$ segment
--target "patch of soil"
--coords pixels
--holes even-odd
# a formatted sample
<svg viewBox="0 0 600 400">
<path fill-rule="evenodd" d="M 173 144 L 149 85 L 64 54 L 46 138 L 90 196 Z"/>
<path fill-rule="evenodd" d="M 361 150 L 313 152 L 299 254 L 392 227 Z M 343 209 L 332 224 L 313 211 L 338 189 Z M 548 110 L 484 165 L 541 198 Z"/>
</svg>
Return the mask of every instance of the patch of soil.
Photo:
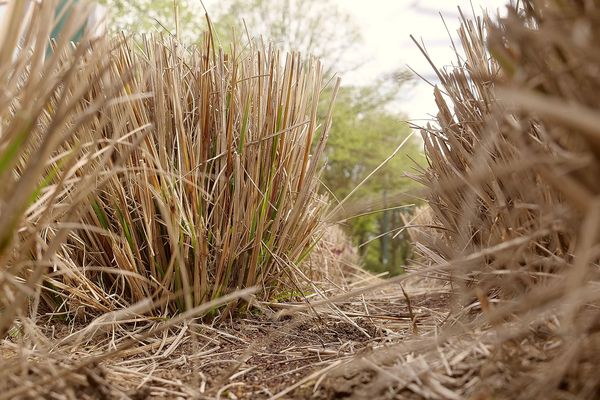
<svg viewBox="0 0 600 400">
<path fill-rule="evenodd" d="M 117 357 L 111 357 L 73 373 L 74 379 L 55 380 L 53 390 L 60 392 L 68 389 L 76 398 L 132 398 L 267 399 L 280 392 L 289 389 L 280 399 L 358 399 L 368 395 L 369 382 L 377 379 L 377 372 L 361 369 L 353 370 L 350 362 L 357 356 L 400 341 L 412 335 L 416 325 L 422 332 L 436 327 L 447 311 L 448 296 L 442 292 L 410 297 L 411 311 L 404 296 L 376 296 L 337 304 L 337 309 L 320 310 L 318 316 L 310 310 L 283 320 L 270 319 L 264 315 L 248 316 L 214 325 L 192 323 L 175 328 L 167 335 L 159 335 L 141 341 Z M 56 363 L 50 358 L 39 361 L 49 369 L 67 364 L 73 365 L 89 356 L 102 356 L 104 349 L 110 349 L 129 337 L 136 337 L 130 332 L 153 328 L 150 323 L 145 329 L 143 324 L 121 332 L 108 332 L 92 343 L 87 343 L 66 358 L 58 350 Z M 57 340 L 87 325 L 81 322 L 69 324 L 59 322 L 45 327 L 46 335 Z M 336 381 L 314 386 L 332 366 L 338 366 L 343 375 L 336 374 Z M 45 375 L 40 369 L 36 375 Z"/>
</svg>

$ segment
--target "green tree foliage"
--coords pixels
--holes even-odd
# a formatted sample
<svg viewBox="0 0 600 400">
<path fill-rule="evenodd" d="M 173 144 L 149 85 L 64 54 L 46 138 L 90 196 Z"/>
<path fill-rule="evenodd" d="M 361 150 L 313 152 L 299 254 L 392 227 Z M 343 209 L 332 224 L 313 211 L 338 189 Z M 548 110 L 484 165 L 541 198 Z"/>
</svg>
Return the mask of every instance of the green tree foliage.
<svg viewBox="0 0 600 400">
<path fill-rule="evenodd" d="M 378 89 L 376 85 L 368 87 L 345 87 L 338 96 L 329 139 L 328 160 L 323 179 L 324 183 L 338 200 L 345 198 L 367 176 L 392 154 L 397 147 L 410 135 L 411 131 L 402 116 L 387 111 L 385 107 L 389 101 Z M 416 183 L 404 175 L 402 171 L 409 171 L 418 164 L 425 162 L 418 139 L 413 137 L 408 140 L 396 156 L 392 158 L 356 191 L 348 201 L 350 212 L 344 224 L 350 232 L 367 267 L 372 270 L 378 271 L 389 270 L 393 273 L 401 272 L 399 266 L 405 262 L 409 248 L 405 234 L 392 237 L 403 224 L 400 213 L 407 211 L 404 207 L 386 211 L 380 210 L 402 206 L 396 194 L 416 188 Z M 406 196 L 400 199 L 405 204 L 414 203 L 415 199 Z M 356 217 L 354 216 L 373 211 L 367 215 Z M 389 231 L 387 235 L 380 236 Z"/>
<path fill-rule="evenodd" d="M 216 16 L 216 26 L 223 42 L 232 41 L 232 27 L 237 27 L 235 33 L 238 38 L 249 35 L 254 39 L 263 39 L 268 42 L 273 42 L 283 51 L 293 50 L 312 55 L 322 60 L 328 73 L 349 71 L 358 67 L 360 63 L 356 61 L 355 52 L 360 50 L 362 43 L 360 31 L 350 16 L 329 0 L 280 0 L 276 1 L 260 0 L 226 0 L 219 3 Z M 239 29 L 243 21 L 248 28 L 248 32 Z"/>
<path fill-rule="evenodd" d="M 283 50 L 297 50 L 323 59 L 327 77 L 337 72 L 343 73 L 360 67 L 356 54 L 361 54 L 361 34 L 351 17 L 330 0 L 225 0 L 214 2 L 206 1 L 218 39 L 225 46 L 235 38 L 244 40 L 248 37 L 274 43 Z M 389 111 L 402 87 L 410 78 L 406 73 L 384 76 L 371 85 L 358 87 L 344 86 L 339 94 L 334 113 L 323 183 L 335 198 L 343 199 L 372 171 L 379 166 L 410 133 L 410 129 L 400 114 Z M 166 30 L 175 34 L 175 4 L 179 4 L 178 10 L 179 30 L 183 39 L 192 40 L 205 24 L 204 12 L 195 1 L 193 6 L 188 1 L 158 0 L 104 0 L 109 6 L 114 28 L 135 31 Z M 406 258 L 408 250 L 407 240 L 402 234 L 393 239 L 394 230 L 402 226 L 401 208 L 347 219 L 343 223 L 357 245 L 367 267 L 377 271 L 388 270 L 395 273 Z M 407 142 L 404 148 L 355 193 L 348 202 L 356 214 L 399 205 L 395 193 L 409 190 L 415 186 L 414 182 L 404 176 L 403 172 L 424 161 L 418 140 L 414 138 Z M 406 198 L 407 204 L 415 199 Z"/>
<path fill-rule="evenodd" d="M 205 27 L 204 11 L 199 7 L 200 3 L 196 0 L 99 0 L 106 7 L 110 25 L 110 30 L 119 32 L 123 31 L 127 33 L 134 32 L 139 33 L 166 32 L 174 35 L 180 32 L 181 38 L 187 42 L 197 40 L 199 34 Z"/>
</svg>

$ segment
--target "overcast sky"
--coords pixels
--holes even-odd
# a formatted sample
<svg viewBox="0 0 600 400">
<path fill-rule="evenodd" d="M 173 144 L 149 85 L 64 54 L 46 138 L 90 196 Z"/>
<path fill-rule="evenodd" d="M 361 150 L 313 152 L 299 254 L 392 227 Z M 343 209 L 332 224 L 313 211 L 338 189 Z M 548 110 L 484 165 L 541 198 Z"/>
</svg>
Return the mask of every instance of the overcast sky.
<svg viewBox="0 0 600 400">
<path fill-rule="evenodd" d="M 333 0 L 341 7 L 353 15 L 362 32 L 368 54 L 360 55 L 361 59 L 368 61 L 363 67 L 342 77 L 345 83 L 368 83 L 383 73 L 408 65 L 420 74 L 431 77 L 432 71 L 428 63 L 410 39 L 411 34 L 424 42 L 429 53 L 437 65 L 446 65 L 455 60 L 448 34 L 439 13 L 443 15 L 449 30 L 457 41 L 456 32 L 459 26 L 458 5 L 468 17 L 473 13 L 470 0 Z M 435 112 L 432 90 L 426 83 L 420 82 L 402 94 L 402 102 L 398 105 L 399 111 L 405 113 L 412 120 L 422 119 Z M 481 15 L 481 10 L 486 8 L 494 15 L 498 9 L 503 10 L 507 0 L 472 0 L 473 8 L 476 14 Z"/>
<path fill-rule="evenodd" d="M 363 52 L 356 54 L 357 60 L 364 63 L 361 68 L 341 76 L 345 84 L 369 84 L 383 74 L 408 65 L 420 74 L 428 77 L 432 77 L 432 71 L 424 58 L 408 36 L 412 34 L 418 39 L 424 42 L 429 53 L 437 65 L 445 65 L 454 60 L 453 53 L 450 48 L 450 40 L 439 13 L 443 15 L 449 30 L 455 36 L 459 26 L 457 6 L 460 6 L 465 14 L 470 15 L 474 12 L 480 15 L 485 7 L 493 14 L 505 4 L 508 0 L 333 0 L 340 7 L 353 16 L 361 31 L 364 41 Z M 435 112 L 431 87 L 421 81 L 401 94 L 401 100 L 396 111 L 404 113 L 411 120 L 420 120 Z M 211 4 L 216 4 L 217 0 L 205 0 L 205 4 L 210 8 Z M 0 18 L 4 7 L 0 5 Z"/>
</svg>

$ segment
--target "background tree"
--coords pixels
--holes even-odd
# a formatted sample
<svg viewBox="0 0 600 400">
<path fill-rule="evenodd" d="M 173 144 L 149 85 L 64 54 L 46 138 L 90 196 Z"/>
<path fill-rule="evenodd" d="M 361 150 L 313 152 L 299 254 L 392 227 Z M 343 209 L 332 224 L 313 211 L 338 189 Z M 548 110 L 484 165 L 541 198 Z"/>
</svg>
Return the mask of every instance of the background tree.
<svg viewBox="0 0 600 400">
<path fill-rule="evenodd" d="M 274 43 L 283 50 L 296 50 L 322 58 L 328 76 L 338 73 L 345 73 L 360 67 L 356 54 L 363 52 L 360 32 L 351 17 L 330 0 L 223 0 L 211 8 L 211 3 L 207 2 L 218 37 L 225 48 L 234 39 L 246 40 L 248 34 L 252 38 Z M 349 193 L 395 149 L 410 133 L 410 128 L 399 113 L 392 111 L 396 97 L 411 77 L 404 72 L 382 76 L 369 86 L 343 86 L 336 102 L 323 182 L 329 192 L 337 199 L 342 199 Z M 372 270 L 398 272 L 407 255 L 408 244 L 404 234 L 392 239 L 394 232 L 383 234 L 402 225 L 401 208 L 347 219 L 343 223 L 363 257 L 365 265 Z M 392 206 L 386 200 L 391 194 L 411 189 L 416 184 L 403 175 L 403 171 L 410 170 L 414 163 L 424 161 L 417 138 L 407 143 L 403 150 L 356 192 L 349 203 L 354 204 L 377 205 L 380 209 Z M 173 0 L 104 0 L 114 8 L 109 16 L 118 14 L 112 22 L 113 28 L 131 31 L 147 31 L 166 29 L 173 34 L 175 29 L 174 4 Z M 182 37 L 193 41 L 205 24 L 203 10 L 195 3 L 195 9 L 186 1 L 179 1 L 179 23 Z M 356 215 L 365 212 L 355 205 Z M 324 105 L 329 100 L 325 92 Z"/>
<path fill-rule="evenodd" d="M 141 33 L 166 32 L 175 35 L 177 32 L 176 19 L 179 23 L 179 29 L 182 39 L 186 42 L 198 40 L 198 34 L 205 28 L 204 10 L 199 6 L 200 2 L 196 0 L 102 0 L 98 2 L 106 7 L 110 31 L 120 31 Z"/>
<path fill-rule="evenodd" d="M 334 112 L 327 154 L 328 159 L 323 178 L 324 183 L 338 200 L 345 198 L 361 181 L 384 161 L 410 134 L 411 130 L 401 115 L 385 110 L 390 100 L 378 90 L 378 85 L 366 87 L 343 87 L 339 95 Z M 401 205 L 395 197 L 398 192 L 409 191 L 417 186 L 415 182 L 405 176 L 402 171 L 410 171 L 414 166 L 425 162 L 418 140 L 412 138 L 404 145 L 402 150 L 355 192 L 349 203 L 351 212 L 343 217 L 352 217 L 343 223 L 350 233 L 362 256 L 366 266 L 371 270 L 380 271 L 388 270 L 394 273 L 401 272 L 400 265 L 405 262 L 409 248 L 405 234 L 393 237 L 402 224 L 400 213 L 410 211 L 402 208 L 386 211 L 381 210 Z M 404 200 L 406 204 L 412 203 L 416 200 L 406 196 Z M 372 211 L 382 211 L 358 217 L 352 216 Z"/>
<path fill-rule="evenodd" d="M 330 0 L 281 0 L 277 1 L 259 0 L 227 0 L 219 3 L 215 21 L 223 41 L 230 42 L 233 38 L 232 27 L 239 27 L 235 33 L 238 39 L 247 35 L 241 28 L 241 21 L 245 22 L 253 39 L 263 39 L 268 42 L 273 42 L 283 51 L 294 50 L 312 55 L 322 60 L 329 75 L 333 73 L 347 72 L 360 66 L 353 55 L 361 50 L 362 42 L 361 34 L 353 19 Z"/>
</svg>

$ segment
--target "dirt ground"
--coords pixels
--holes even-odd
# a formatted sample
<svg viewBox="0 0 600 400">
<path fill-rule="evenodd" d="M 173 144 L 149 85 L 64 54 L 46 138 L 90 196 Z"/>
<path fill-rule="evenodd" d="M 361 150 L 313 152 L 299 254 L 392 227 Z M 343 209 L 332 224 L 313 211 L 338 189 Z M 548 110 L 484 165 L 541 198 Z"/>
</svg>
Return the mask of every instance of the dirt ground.
<svg viewBox="0 0 600 400">
<path fill-rule="evenodd" d="M 83 322 L 38 321 L 34 327 L 21 326 L 22 336 L 17 332 L 0 344 L 0 353 L 4 367 L 0 372 L 0 399 L 40 398 L 57 399 L 341 399 L 353 400 L 446 399 L 488 400 L 540 398 L 531 390 L 545 381 L 554 386 L 552 399 L 571 399 L 574 392 L 600 395 L 600 387 L 580 385 L 595 381 L 600 334 L 577 344 L 583 356 L 560 380 L 555 378 L 561 371 L 556 362 L 565 349 L 558 333 L 559 327 L 552 319 L 500 341 L 496 331 L 488 329 L 448 331 L 448 327 L 479 318 L 482 312 L 475 307 L 465 309 L 473 314 L 461 322 L 451 322 L 450 293 L 443 287 L 422 287 L 418 284 L 403 287 L 393 286 L 326 305 L 313 298 L 316 309 L 307 308 L 305 302 L 260 303 L 244 316 L 213 323 L 190 321 L 160 329 L 167 322 L 133 318 L 93 330 Z M 19 339 L 27 340 L 38 327 L 40 331 L 35 345 L 23 346 Z M 284 310 L 290 315 L 279 315 Z"/>
<path fill-rule="evenodd" d="M 262 315 L 225 322 L 217 326 L 189 325 L 178 347 L 166 357 L 156 352 L 150 364 L 138 355 L 122 360 L 116 369 L 107 368 L 107 379 L 121 383 L 125 393 L 143 393 L 145 398 L 195 397 L 243 399 L 291 398 L 351 398 L 356 394 L 360 397 L 359 388 L 365 388 L 374 375 L 362 373 L 344 373 L 332 381 L 327 380 L 327 372 L 335 367 L 341 370 L 356 357 L 382 347 L 401 341 L 403 337 L 412 335 L 413 327 L 412 319 L 416 319 L 416 328 L 431 329 L 446 311 L 447 295 L 442 292 L 411 297 L 412 318 L 404 297 L 382 301 L 350 302 L 338 305 L 338 310 L 329 310 L 316 316 L 312 312 L 276 321 Z M 132 388 L 124 382 L 140 380 L 144 376 L 148 377 L 143 387 Z"/>
<path fill-rule="evenodd" d="M 376 372 L 353 367 L 355 360 L 399 343 L 408 338 L 434 331 L 447 316 L 449 295 L 443 290 L 427 291 L 407 289 L 406 297 L 399 287 L 390 287 L 383 292 L 360 296 L 315 310 L 306 309 L 278 319 L 267 315 L 281 310 L 302 307 L 305 303 L 266 304 L 242 318 L 235 318 L 215 324 L 189 322 L 138 342 L 116 355 L 102 359 L 105 354 L 141 332 L 154 328 L 155 323 L 137 322 L 101 333 L 90 343 L 74 343 L 71 334 L 84 328 L 80 323 L 69 325 L 59 321 L 43 324 L 46 337 L 50 340 L 45 357 L 39 354 L 26 373 L 37 381 L 46 379 L 53 389 L 47 391 L 47 398 L 129 398 L 134 399 L 163 398 L 236 399 L 340 399 L 363 398 L 378 376 Z M 2 347 L 5 360 L 10 360 L 15 353 L 6 341 Z M 38 392 L 33 389 L 19 394 L 23 398 Z M 373 398 L 388 398 L 382 391 Z M 71 371 L 66 374 L 58 372 L 60 368 Z M 47 379 L 49 373 L 55 375 L 55 379 Z"/>
</svg>

